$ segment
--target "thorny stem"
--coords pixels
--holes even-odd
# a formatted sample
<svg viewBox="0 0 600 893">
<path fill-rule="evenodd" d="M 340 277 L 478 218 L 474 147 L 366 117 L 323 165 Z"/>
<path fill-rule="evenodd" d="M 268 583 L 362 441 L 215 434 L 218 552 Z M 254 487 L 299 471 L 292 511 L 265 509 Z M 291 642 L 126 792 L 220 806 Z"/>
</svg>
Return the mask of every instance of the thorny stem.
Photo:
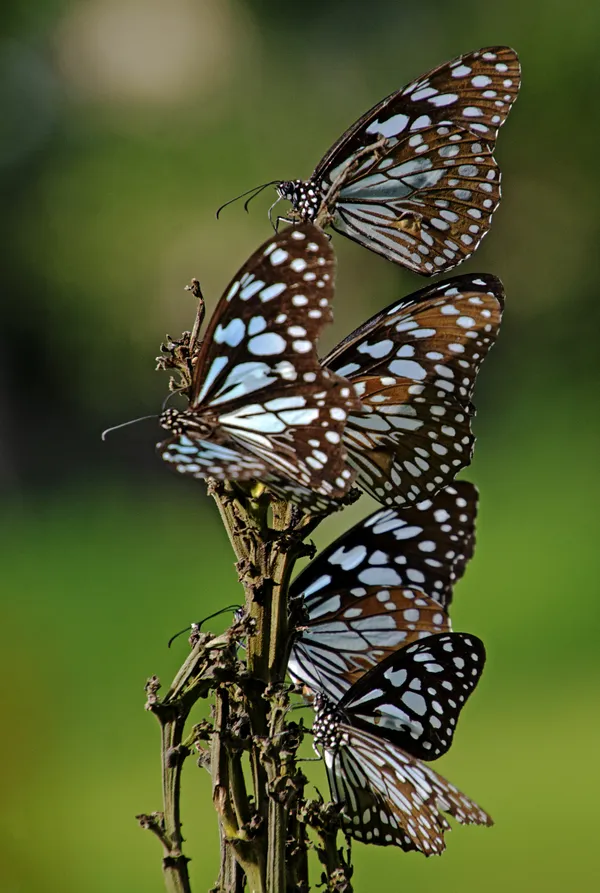
<svg viewBox="0 0 600 893">
<path fill-rule="evenodd" d="M 156 716 L 161 730 L 161 754 L 163 801 L 163 813 L 142 814 L 137 817 L 141 826 L 153 832 L 160 840 L 163 846 L 163 869 L 167 893 L 191 893 L 187 864 L 190 860 L 182 852 L 183 837 L 181 831 L 180 797 L 181 793 L 181 776 L 183 765 L 190 752 L 188 745 L 183 743 L 183 736 L 190 711 L 198 699 L 205 696 L 215 684 L 215 677 L 233 673 L 233 663 L 232 644 L 235 640 L 235 631 L 233 627 L 226 635 L 214 638 L 209 635 L 200 636 L 163 699 L 158 698 L 160 684 L 157 677 L 152 677 L 146 685 L 147 699 L 146 708 Z"/>
<path fill-rule="evenodd" d="M 318 519 L 304 518 L 300 522 L 297 510 L 287 504 L 276 502 L 272 504 L 271 528 L 267 527 L 267 503 L 258 498 L 245 514 L 230 485 L 213 482 L 208 490 L 217 503 L 238 560 L 238 568 L 246 596 L 246 612 L 255 623 L 255 633 L 248 639 L 247 654 L 248 674 L 254 685 L 245 703 L 254 737 L 251 758 L 254 798 L 258 816 L 266 828 L 266 836 L 256 842 L 266 859 L 265 886 L 268 893 L 282 893 L 286 888 L 286 845 L 288 837 L 288 792 L 282 782 L 295 768 L 286 766 L 280 758 L 281 749 L 274 742 L 284 734 L 287 699 L 278 697 L 277 690 L 284 682 L 288 656 L 288 609 L 287 590 L 295 560 L 307 551 L 302 541 L 318 525 Z M 305 854 L 299 849 L 295 855 L 305 861 Z M 303 865 L 297 873 L 303 875 L 305 870 Z"/>
</svg>

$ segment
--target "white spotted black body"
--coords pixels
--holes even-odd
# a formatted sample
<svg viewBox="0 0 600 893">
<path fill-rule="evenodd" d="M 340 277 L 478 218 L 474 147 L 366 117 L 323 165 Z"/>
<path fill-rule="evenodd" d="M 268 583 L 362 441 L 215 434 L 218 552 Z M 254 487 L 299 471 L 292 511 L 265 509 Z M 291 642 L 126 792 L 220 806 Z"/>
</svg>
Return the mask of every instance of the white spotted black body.
<svg viewBox="0 0 600 893">
<path fill-rule="evenodd" d="M 280 197 L 291 202 L 296 213 L 301 221 L 313 221 L 317 215 L 322 202 L 322 192 L 318 185 L 311 180 L 307 181 L 297 180 L 292 181 L 283 181 L 277 185 L 277 191 Z"/>
</svg>

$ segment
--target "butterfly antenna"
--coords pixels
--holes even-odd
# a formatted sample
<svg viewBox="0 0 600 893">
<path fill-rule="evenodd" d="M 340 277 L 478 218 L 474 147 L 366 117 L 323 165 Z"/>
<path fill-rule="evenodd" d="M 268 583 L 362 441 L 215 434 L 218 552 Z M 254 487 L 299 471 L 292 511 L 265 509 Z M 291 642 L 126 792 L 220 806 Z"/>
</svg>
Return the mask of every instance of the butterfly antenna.
<svg viewBox="0 0 600 893">
<path fill-rule="evenodd" d="M 110 427 L 104 430 L 101 435 L 101 438 L 104 442 L 106 439 L 106 435 L 113 431 L 123 428 L 130 425 L 135 424 L 141 421 L 151 419 L 155 419 L 159 417 L 156 413 L 151 415 L 148 415 L 131 420 L 128 421 L 115 426 Z"/>
<path fill-rule="evenodd" d="M 175 396 L 176 396 L 186 389 L 182 387 L 167 394 L 162 404 L 161 409 L 161 415 L 163 411 L 164 412 L 170 399 Z"/>
<path fill-rule="evenodd" d="M 253 195 L 248 198 L 244 204 L 244 208 L 247 213 L 248 211 L 248 207 L 251 201 L 259 195 L 265 189 L 272 185 L 276 185 L 281 181 L 271 181 L 265 184 L 261 187 L 257 188 Z"/>
<path fill-rule="evenodd" d="M 175 634 L 169 639 L 167 647 L 170 648 L 172 643 L 181 635 L 191 630 L 192 632 L 199 629 L 199 623 L 190 623 L 186 627 L 179 631 Z"/>
<path fill-rule="evenodd" d="M 168 648 L 170 648 L 173 641 L 184 633 L 190 630 L 193 632 L 198 632 L 204 623 L 211 619 L 212 619 L 229 610 L 238 609 L 242 607 L 238 604 L 232 604 L 206 617 L 202 620 L 198 622 L 194 622 L 188 625 L 170 638 L 168 642 Z"/>
<path fill-rule="evenodd" d="M 281 181 L 277 180 L 274 180 L 257 187 L 253 187 L 252 189 L 248 190 L 229 200 L 219 207 L 216 212 L 216 218 L 218 219 L 221 212 L 224 208 L 231 204 L 248 195 L 250 195 L 250 197 L 244 205 L 246 212 L 248 209 L 247 204 L 257 195 L 267 187 L 272 185 L 276 185 Z"/>
</svg>

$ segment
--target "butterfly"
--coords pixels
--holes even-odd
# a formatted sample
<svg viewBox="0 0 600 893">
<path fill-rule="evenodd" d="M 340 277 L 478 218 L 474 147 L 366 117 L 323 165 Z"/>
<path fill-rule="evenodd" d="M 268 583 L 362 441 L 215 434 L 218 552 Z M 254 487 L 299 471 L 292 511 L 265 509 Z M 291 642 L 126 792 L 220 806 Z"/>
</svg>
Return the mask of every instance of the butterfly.
<svg viewBox="0 0 600 893">
<path fill-rule="evenodd" d="M 516 52 L 508 47 L 488 47 L 461 56 L 438 67 L 382 100 L 351 126 L 324 156 L 309 179 L 277 182 L 278 197 L 291 201 L 292 208 L 288 219 L 316 220 L 387 258 L 421 274 L 431 275 L 451 269 L 471 255 L 491 226 L 491 218 L 500 201 L 500 172 L 493 156 L 496 137 L 517 96 L 520 84 L 520 66 Z"/>
<path fill-rule="evenodd" d="M 315 512 L 326 510 L 333 500 L 343 497 L 352 485 L 354 473 L 347 465 L 342 436 L 348 412 L 360 408 L 360 401 L 347 381 L 319 363 L 316 343 L 323 327 L 332 320 L 331 301 L 334 289 L 335 257 L 326 235 L 309 223 L 281 231 L 256 251 L 228 285 L 210 321 L 195 363 L 189 395 L 189 408 L 182 412 L 167 408 L 159 422 L 173 436 L 158 445 L 158 453 L 180 473 L 203 479 L 209 477 L 239 481 L 259 480 L 280 496 Z"/>
<path fill-rule="evenodd" d="M 422 762 L 420 758 L 436 759 L 449 749 L 461 709 L 480 678 L 485 660 L 485 650 L 480 640 L 470 634 L 436 634 L 398 650 L 359 679 L 336 704 L 319 694 L 315 699 L 316 715 L 313 727 L 315 749 L 322 747 L 333 801 L 343 804 L 342 819 L 345 832 L 358 839 L 382 845 L 395 844 L 406 850 L 418 850 L 428 855 L 444 850 L 443 832 L 450 826 L 442 814 L 446 811 L 462 823 L 492 824 L 491 818 L 473 802 Z"/>
<path fill-rule="evenodd" d="M 488 273 L 453 277 L 409 295 L 375 315 L 347 337 L 324 358 L 323 365 L 350 381 L 362 404 L 360 412 L 351 412 L 343 435 L 349 463 L 357 472 L 356 483 L 378 501 L 387 505 L 403 505 L 429 497 L 452 480 L 459 470 L 469 464 L 475 444 L 470 422 L 474 412 L 471 400 L 479 368 L 498 335 L 504 302 L 504 291 L 501 281 Z"/>
<path fill-rule="evenodd" d="M 391 742 L 352 724 L 328 702 L 320 699 L 313 728 L 315 746 L 323 749 L 327 774 L 333 801 L 344 806 L 341 813 L 342 826 L 346 834 L 362 841 L 379 845 L 396 845 L 406 851 L 419 851 L 427 856 L 440 853 L 445 849 L 444 833 L 450 826 L 444 814 L 449 814 L 462 824 L 493 825 L 491 817 L 473 801 L 428 766 Z"/>
<path fill-rule="evenodd" d="M 449 749 L 460 711 L 481 676 L 486 653 L 480 640 L 471 635 L 450 633 L 434 635 L 401 649 L 377 665 L 349 689 L 336 705 L 319 694 L 315 700 L 317 711 L 313 728 L 315 748 L 322 747 L 333 801 L 343 804 L 342 820 L 345 833 L 362 840 L 383 845 L 394 844 L 406 850 L 420 850 L 427 855 L 441 852 L 444 847 L 443 833 L 449 826 L 441 812 L 448 812 L 462 823 L 491 824 L 491 817 L 420 760 L 437 758 Z"/>
<path fill-rule="evenodd" d="M 434 498 L 404 510 L 385 509 L 375 512 L 349 530 L 316 556 L 292 582 L 289 593 L 292 610 L 297 619 L 297 628 L 291 648 L 288 670 L 292 680 L 337 704 L 368 670 L 401 648 L 432 634 L 447 632 L 451 629 L 447 611 L 451 602 L 454 583 L 461 578 L 474 550 L 478 492 L 472 484 L 461 481 L 447 487 Z"/>
</svg>

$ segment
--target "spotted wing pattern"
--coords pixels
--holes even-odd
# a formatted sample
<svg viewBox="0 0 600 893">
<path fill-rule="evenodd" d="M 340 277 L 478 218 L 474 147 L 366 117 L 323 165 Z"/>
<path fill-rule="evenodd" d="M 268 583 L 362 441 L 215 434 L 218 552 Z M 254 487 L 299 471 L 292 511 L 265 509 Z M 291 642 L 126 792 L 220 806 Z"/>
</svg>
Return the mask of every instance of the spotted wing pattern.
<svg viewBox="0 0 600 893">
<path fill-rule="evenodd" d="M 356 525 L 319 554 L 295 579 L 290 588 L 291 601 L 303 607 L 303 615 L 292 648 L 289 666 L 290 676 L 297 682 L 337 703 L 362 674 L 398 649 L 428 635 L 447 631 L 450 627 L 446 610 L 451 602 L 453 585 L 462 575 L 474 549 L 477 490 L 472 484 L 460 481 L 448 487 L 433 499 L 401 511 L 394 509 L 379 510 Z"/>
<path fill-rule="evenodd" d="M 377 104 L 353 125 L 326 154 L 308 181 L 291 181 L 278 184 L 279 194 L 292 202 L 295 213 L 302 219 L 324 218 L 334 229 L 384 256 L 425 276 L 451 269 L 472 254 L 489 229 L 492 215 L 500 202 L 500 173 L 492 154 L 498 129 L 504 122 L 517 95 L 520 83 L 520 68 L 516 53 L 508 47 L 491 47 L 466 54 L 440 66 Z"/>
<path fill-rule="evenodd" d="M 470 421 L 474 412 L 471 400 L 479 368 L 498 335 L 504 301 L 503 286 L 499 279 L 486 273 L 455 277 L 412 294 L 377 314 L 342 341 L 323 361 L 324 365 L 350 381 L 362 402 L 362 411 L 350 413 L 344 435 L 350 463 L 357 471 L 357 484 L 384 505 L 402 505 L 423 499 L 451 481 L 461 468 L 469 464 L 474 444 Z"/>
<path fill-rule="evenodd" d="M 338 709 L 355 726 L 360 726 L 390 740 L 415 757 L 430 760 L 437 759 L 449 750 L 460 712 L 479 681 L 485 662 L 485 650 L 482 642 L 477 637 L 461 633 L 445 633 L 429 636 L 424 640 L 400 649 L 380 663 L 357 681 L 338 704 Z"/>
<path fill-rule="evenodd" d="M 315 170 L 315 175 L 321 175 L 355 154 L 368 144 L 368 137 L 380 135 L 393 136 L 401 132 L 404 122 L 401 117 L 408 111 L 418 115 L 425 115 L 435 124 L 449 123 L 459 124 L 470 130 L 489 145 L 494 146 L 499 128 L 503 125 L 518 95 L 521 77 L 520 64 L 516 52 L 511 48 L 498 46 L 484 48 L 464 54 L 442 64 L 386 97 L 370 109 L 347 130 L 325 155 Z M 482 113 L 477 115 L 467 111 L 473 107 Z M 427 122 L 421 122 L 421 126 L 427 126 Z"/>
<path fill-rule="evenodd" d="M 242 481 L 257 479 L 285 497 L 317 512 L 328 507 L 330 500 L 345 496 L 353 480 L 341 438 L 349 409 L 358 409 L 361 404 L 346 381 L 318 363 L 316 343 L 324 325 L 332 320 L 330 302 L 333 297 L 335 258 L 327 237 L 311 223 L 283 230 L 258 249 L 228 286 L 209 324 L 194 370 L 189 409 L 182 413 L 168 409 L 160 421 L 174 436 L 157 446 L 160 453 L 178 472 L 200 478 L 212 477 Z"/>
<path fill-rule="evenodd" d="M 376 664 L 390 654 L 416 640 L 434 633 L 450 630 L 450 622 L 447 614 L 436 601 L 416 587 L 407 588 L 367 586 L 344 592 L 328 591 L 328 598 L 322 601 L 322 616 L 318 612 L 300 627 L 301 631 L 292 649 L 288 670 L 294 681 L 302 684 L 311 692 L 322 692 L 333 700 L 339 700 L 351 685 Z"/>
<path fill-rule="evenodd" d="M 345 832 L 358 840 L 379 845 L 395 845 L 406 851 L 418 851 L 427 856 L 441 853 L 445 849 L 444 832 L 450 828 L 444 812 L 463 824 L 493 825 L 493 821 L 487 813 L 439 774 L 392 743 L 364 730 L 344 723 L 342 716 L 325 702 L 317 713 L 313 728 L 315 744 L 323 748 L 328 778 L 333 799 L 343 806 L 342 819 Z"/>
</svg>

